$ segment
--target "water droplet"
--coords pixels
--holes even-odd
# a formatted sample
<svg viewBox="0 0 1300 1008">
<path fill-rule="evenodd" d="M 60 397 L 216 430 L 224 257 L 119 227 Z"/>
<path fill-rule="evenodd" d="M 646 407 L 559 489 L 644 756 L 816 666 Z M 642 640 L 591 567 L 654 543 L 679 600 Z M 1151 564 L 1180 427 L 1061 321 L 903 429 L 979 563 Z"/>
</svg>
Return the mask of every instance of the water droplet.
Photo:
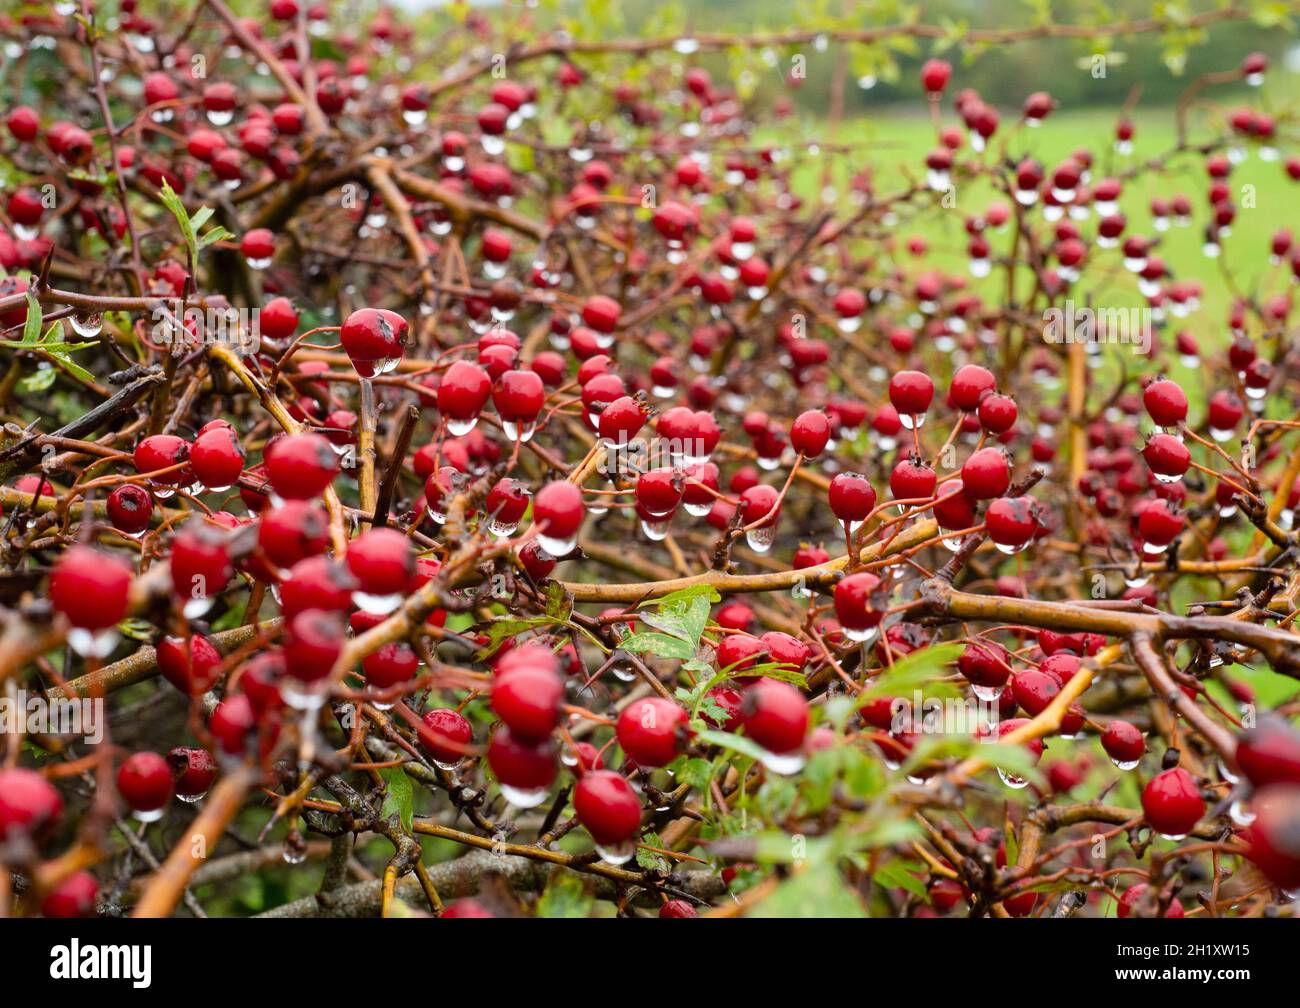
<svg viewBox="0 0 1300 1008">
<path fill-rule="evenodd" d="M 596 845 L 596 850 L 606 863 L 617 866 L 627 863 L 635 856 L 636 846 L 633 842 L 629 841 L 624 843 L 608 847 Z"/>
<path fill-rule="evenodd" d="M 902 427 L 908 430 L 919 429 L 924 425 L 926 418 L 926 413 L 916 414 L 899 414 L 899 420 Z"/>
<path fill-rule="evenodd" d="M 119 639 L 119 635 L 115 627 L 95 632 L 82 628 L 72 628 L 67 635 L 67 641 L 76 653 L 85 657 L 104 658 L 111 654 Z"/>
<path fill-rule="evenodd" d="M 448 432 L 457 437 L 464 436 L 474 429 L 478 422 L 478 417 L 477 416 L 468 419 L 452 418 L 447 418 L 446 423 Z"/>
<path fill-rule="evenodd" d="M 984 702 L 993 702 L 998 700 L 1001 696 L 1004 688 L 1000 686 L 991 686 L 976 684 L 972 684 L 972 691 L 976 698 Z"/>
<path fill-rule="evenodd" d="M 1028 784 L 1028 780 L 1011 774 L 999 767 L 997 771 L 1000 778 L 1005 785 L 1010 788 L 1019 790 L 1025 788 Z"/>
<path fill-rule="evenodd" d="M 208 792 L 207 791 L 196 795 L 185 795 L 177 794 L 176 797 L 181 801 L 188 804 L 196 804 L 202 801 L 206 796 Z"/>
<path fill-rule="evenodd" d="M 1244 803 L 1239 799 L 1235 799 L 1231 804 L 1229 814 L 1234 823 L 1240 826 L 1249 826 L 1255 821 L 1256 817 L 1254 813 L 1248 809 Z"/>
<path fill-rule="evenodd" d="M 192 598 L 186 602 L 183 608 L 183 613 L 186 618 L 192 620 L 200 618 L 207 613 L 212 606 L 213 602 L 211 598 L 204 597 L 200 598 Z"/>
<path fill-rule="evenodd" d="M 671 520 L 665 521 L 650 521 L 642 519 L 640 523 L 641 529 L 647 539 L 658 542 L 667 538 L 671 525 Z"/>
<path fill-rule="evenodd" d="M 549 788 L 525 789 L 516 788 L 502 783 L 500 787 L 501 792 L 509 804 L 519 809 L 526 809 L 535 807 L 543 803 L 549 796 Z"/>
<path fill-rule="evenodd" d="M 427 121 L 428 115 L 427 110 L 413 110 L 409 109 L 403 111 L 402 118 L 408 125 L 415 126 L 421 125 Z"/>
<path fill-rule="evenodd" d="M 879 632 L 879 627 L 876 626 L 864 629 L 855 629 L 843 628 L 842 631 L 846 638 L 857 643 L 867 643 L 875 639 Z"/>
<path fill-rule="evenodd" d="M 484 152 L 491 156 L 497 156 L 503 153 L 505 149 L 505 140 L 499 136 L 484 134 L 481 139 L 481 145 Z"/>
<path fill-rule="evenodd" d="M 1135 769 L 1139 764 L 1140 760 L 1135 760 L 1127 761 L 1112 758 L 1112 762 L 1120 771 L 1129 771 Z"/>
<path fill-rule="evenodd" d="M 516 440 L 522 443 L 528 442 L 535 433 L 537 426 L 536 422 L 529 423 L 521 427 L 510 421 L 502 421 L 502 430 L 508 440 Z"/>
<path fill-rule="evenodd" d="M 807 762 L 805 754 L 799 749 L 789 753 L 779 754 L 764 750 L 762 758 L 763 765 L 773 773 L 784 776 L 793 775 L 803 769 Z"/>
<path fill-rule="evenodd" d="M 141 823 L 147 824 L 160 820 L 165 812 L 165 808 L 159 808 L 159 809 L 143 811 L 133 811 L 133 817 Z"/>
<path fill-rule="evenodd" d="M 264 270 L 270 265 L 271 261 L 270 256 L 265 258 L 248 258 L 247 263 L 250 268 L 257 270 Z"/>
<path fill-rule="evenodd" d="M 206 114 L 208 120 L 213 126 L 222 127 L 229 125 L 233 121 L 234 115 L 233 110 L 208 110 Z"/>
<path fill-rule="evenodd" d="M 576 536 L 568 539 L 561 539 L 539 534 L 536 540 L 540 548 L 554 558 L 561 558 L 571 553 L 576 546 L 577 540 Z"/>
<path fill-rule="evenodd" d="M 358 591 L 353 593 L 353 602 L 365 612 L 377 615 L 385 615 L 394 611 L 401 605 L 404 597 L 401 593 L 382 595 L 370 594 Z"/>
<path fill-rule="evenodd" d="M 303 683 L 288 678 L 281 680 L 280 687 L 281 695 L 288 706 L 304 713 L 303 724 L 312 724 L 310 715 L 321 708 L 325 700 L 325 682 Z"/>
<path fill-rule="evenodd" d="M 747 531 L 746 539 L 750 549 L 757 553 L 767 553 L 775 542 L 776 534 L 776 526 L 767 526 Z"/>
</svg>

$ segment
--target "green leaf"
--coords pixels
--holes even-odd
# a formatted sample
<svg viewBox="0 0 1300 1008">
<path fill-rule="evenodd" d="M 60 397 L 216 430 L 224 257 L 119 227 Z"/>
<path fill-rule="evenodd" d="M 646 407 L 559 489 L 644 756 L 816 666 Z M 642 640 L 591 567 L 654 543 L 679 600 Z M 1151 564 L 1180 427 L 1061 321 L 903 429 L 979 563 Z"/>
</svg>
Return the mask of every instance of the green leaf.
<svg viewBox="0 0 1300 1008">
<path fill-rule="evenodd" d="M 638 653 L 648 653 L 664 658 L 683 660 L 692 658 L 696 652 L 696 648 L 681 638 L 657 632 L 638 632 L 622 640 L 618 646 L 623 650 Z"/>
<path fill-rule="evenodd" d="M 566 622 L 572 612 L 573 606 L 572 596 L 568 594 L 561 583 L 556 580 L 546 585 L 544 593 L 545 605 L 544 612 L 549 619 L 554 622 Z"/>
<path fill-rule="evenodd" d="M 698 758 L 688 758 L 684 757 L 676 771 L 676 777 L 681 783 L 693 788 L 700 789 L 707 788 L 714 772 L 713 766 L 709 761 Z"/>
<path fill-rule="evenodd" d="M 396 816 L 402 827 L 403 831 L 409 834 L 412 830 L 414 796 L 411 782 L 401 767 L 388 767 L 378 771 L 386 784 L 386 792 L 381 811 L 381 816 L 386 819 Z"/>
<path fill-rule="evenodd" d="M 568 919 L 588 917 L 594 902 L 594 897 L 589 888 L 589 884 L 572 872 L 557 871 L 552 874 L 544 892 L 538 902 L 536 912 L 538 917 L 553 919 L 568 918 Z"/>
<path fill-rule="evenodd" d="M 43 318 L 41 306 L 30 286 L 26 292 L 27 312 L 22 335 L 21 343 L 27 345 L 33 345 L 39 341 L 41 332 L 41 325 Z"/>
<path fill-rule="evenodd" d="M 476 659 L 481 661 L 491 656 L 505 640 L 534 627 L 549 625 L 552 621 L 547 618 L 530 618 L 526 619 L 503 618 L 492 620 L 486 624 L 485 632 L 489 641 L 477 652 Z"/>
<path fill-rule="evenodd" d="M 820 863 L 811 863 L 781 884 L 749 913 L 750 917 L 803 918 L 862 918 L 868 915 L 833 863 L 828 860 Z"/>
<path fill-rule="evenodd" d="M 749 757 L 756 760 L 762 760 L 766 754 L 762 747 L 750 739 L 717 730 L 706 729 L 696 732 L 696 738 L 706 743 L 722 747 Z"/>
<path fill-rule="evenodd" d="M 888 863 L 877 870 L 872 877 L 875 882 L 885 888 L 901 888 L 912 894 L 922 898 L 926 897 L 925 885 L 912 872 L 924 870 L 919 863 L 904 861 Z"/>
<path fill-rule="evenodd" d="M 880 696 L 897 696 L 911 693 L 929 680 L 937 677 L 944 672 L 946 666 L 954 662 L 964 649 L 964 645 L 957 643 L 946 643 L 918 650 L 894 663 L 892 667 L 885 668 L 858 697 L 859 703 Z"/>
<path fill-rule="evenodd" d="M 159 193 L 159 198 L 176 220 L 188 248 L 191 263 L 196 260 L 201 249 L 232 236 L 224 227 L 215 226 L 202 236 L 198 236 L 198 231 L 212 217 L 213 209 L 203 206 L 191 217 L 180 198 L 165 179 Z"/>
<path fill-rule="evenodd" d="M 648 870 L 655 870 L 667 873 L 671 871 L 671 867 L 667 859 L 656 853 L 638 847 L 636 854 L 636 861 L 639 867 Z M 663 848 L 664 844 L 660 836 L 653 832 L 648 832 L 642 837 L 641 842 L 652 847 Z"/>
<path fill-rule="evenodd" d="M 19 391 L 24 394 L 42 392 L 46 390 L 52 386 L 57 376 L 57 369 L 52 366 L 45 366 L 38 369 L 22 378 L 18 384 Z"/>
</svg>

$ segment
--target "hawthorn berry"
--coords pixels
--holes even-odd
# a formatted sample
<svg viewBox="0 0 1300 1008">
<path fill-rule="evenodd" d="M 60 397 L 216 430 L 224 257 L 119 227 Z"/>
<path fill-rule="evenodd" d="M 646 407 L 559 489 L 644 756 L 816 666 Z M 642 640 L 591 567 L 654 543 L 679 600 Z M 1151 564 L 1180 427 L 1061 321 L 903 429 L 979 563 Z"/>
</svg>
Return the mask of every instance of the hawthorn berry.
<svg viewBox="0 0 1300 1008">
<path fill-rule="evenodd" d="M 686 733 L 687 716 L 685 710 L 675 702 L 657 697 L 649 697 L 635 701 L 623 709 L 617 721 L 616 732 L 619 744 L 628 758 L 643 767 L 658 767 L 666 765 L 678 755 Z"/>
<path fill-rule="evenodd" d="M 641 830 L 641 803 L 632 787 L 622 775 L 610 770 L 591 770 L 583 773 L 574 788 L 573 795 L 574 810 L 579 820 L 592 836 L 604 860 L 613 864 L 621 864 L 631 859 L 635 852 L 632 842 Z"/>
<path fill-rule="evenodd" d="M 422 719 L 418 730 L 419 740 L 435 762 L 445 769 L 452 769 L 463 760 L 473 739 L 472 727 L 462 714 L 450 708 L 437 708 L 427 712 Z"/>
<path fill-rule="evenodd" d="M 132 754 L 120 766 L 116 779 L 118 792 L 138 819 L 144 822 L 151 822 L 159 819 L 173 795 L 173 782 L 171 769 L 166 759 L 157 753 L 145 751 Z"/>
<path fill-rule="evenodd" d="M 63 812 L 63 802 L 57 790 L 40 773 L 20 767 L 0 767 L 0 842 L 7 843 L 24 837 L 39 842 L 47 837 L 57 824 Z"/>
<path fill-rule="evenodd" d="M 1153 829 L 1170 839 L 1180 839 L 1191 831 L 1205 813 L 1206 807 L 1199 788 L 1190 773 L 1180 767 L 1175 767 L 1163 771 L 1148 781 L 1142 792 L 1141 801 L 1147 821 Z"/>
</svg>

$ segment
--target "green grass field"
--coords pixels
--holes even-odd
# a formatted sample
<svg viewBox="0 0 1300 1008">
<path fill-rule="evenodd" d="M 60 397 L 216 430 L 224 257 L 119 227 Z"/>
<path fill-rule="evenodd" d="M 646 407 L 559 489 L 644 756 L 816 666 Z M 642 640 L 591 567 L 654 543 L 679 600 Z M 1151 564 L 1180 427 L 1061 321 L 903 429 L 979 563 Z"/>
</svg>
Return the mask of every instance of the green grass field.
<svg viewBox="0 0 1300 1008">
<path fill-rule="evenodd" d="M 1238 290 L 1249 295 L 1259 290 L 1269 274 L 1268 249 L 1273 231 L 1295 221 L 1296 192 L 1279 161 L 1263 161 L 1254 148 L 1235 169 L 1230 179 L 1238 214 L 1219 260 L 1207 258 L 1202 251 L 1208 180 L 1200 154 L 1177 155 L 1162 174 L 1144 173 L 1126 184 L 1120 206 L 1129 219 L 1129 232 L 1162 238 L 1159 252 L 1179 279 L 1199 279 L 1205 287 L 1201 310 L 1182 322 L 1207 348 L 1223 343 L 1226 309 L 1234 298 L 1223 272 L 1229 271 Z M 1054 113 L 1039 128 L 1020 128 L 1006 141 L 1006 154 L 1015 159 L 1031 154 L 1049 170 L 1080 146 L 1106 152 L 1093 167 L 1094 180 L 1169 152 L 1176 144 L 1174 109 L 1141 111 L 1133 116 L 1137 130 L 1131 156 L 1114 154 L 1112 140 L 1117 113 L 1109 109 Z M 862 154 L 829 155 L 835 187 L 842 192 L 849 174 L 870 167 L 879 193 L 891 193 L 924 176 L 924 157 L 937 143 L 931 121 L 886 110 L 880 116 L 851 120 L 841 125 L 835 141 L 860 149 Z M 982 181 L 957 190 L 956 208 L 950 213 L 931 211 L 899 222 L 898 236 L 921 235 L 931 246 L 930 260 L 943 269 L 966 273 L 964 217 L 982 212 L 997 195 Z M 1143 303 L 1132 277 L 1120 270 L 1106 270 L 1081 286 L 1106 304 L 1123 307 Z M 1152 196 L 1171 197 L 1180 192 L 1192 199 L 1195 221 L 1187 227 L 1172 226 L 1162 236 L 1154 230 L 1149 210 Z M 825 163 L 802 158 L 795 185 L 805 198 L 818 199 Z M 993 303 L 1002 298 L 1004 277 L 997 273 L 984 280 L 971 279 L 972 286 Z M 995 255 L 1008 249 L 1010 232 L 992 238 Z M 1192 144 L 1205 142 L 1211 134 L 1194 124 L 1189 134 Z M 1117 250 L 1105 254 L 1105 262 L 1119 267 Z M 1086 235 L 1094 229 L 1096 217 L 1082 225 Z M 1274 275 L 1270 290 L 1283 289 Z M 992 148 L 1002 148 L 997 135 Z"/>
</svg>

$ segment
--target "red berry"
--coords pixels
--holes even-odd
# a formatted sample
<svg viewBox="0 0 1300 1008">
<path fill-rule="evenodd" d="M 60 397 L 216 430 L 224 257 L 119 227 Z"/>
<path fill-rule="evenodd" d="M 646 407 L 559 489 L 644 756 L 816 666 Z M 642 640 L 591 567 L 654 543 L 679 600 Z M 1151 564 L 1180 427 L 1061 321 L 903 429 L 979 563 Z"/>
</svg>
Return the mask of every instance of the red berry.
<svg viewBox="0 0 1300 1008">
<path fill-rule="evenodd" d="M 542 378 L 531 370 L 509 370 L 500 376 L 493 390 L 493 402 L 502 421 L 526 430 L 535 422 L 545 403 L 546 393 Z"/>
<path fill-rule="evenodd" d="M 837 619 L 851 638 L 863 639 L 878 627 L 884 614 L 886 595 L 880 578 L 871 572 L 859 572 L 841 579 L 836 585 L 834 591 L 834 601 Z"/>
<path fill-rule="evenodd" d="M 276 494 L 287 500 L 309 500 L 322 494 L 330 485 L 339 470 L 339 461 L 327 438 L 311 432 L 275 439 L 264 451 L 266 474 Z"/>
<path fill-rule="evenodd" d="M 668 764 L 678 755 L 686 732 L 687 714 L 679 704 L 659 697 L 649 697 L 635 701 L 624 708 L 618 719 L 616 730 L 619 744 L 628 758 L 643 767 L 660 767 Z"/>
<path fill-rule="evenodd" d="M 791 426 L 790 443 L 795 450 L 807 458 L 816 458 L 824 451 L 832 433 L 830 420 L 825 413 L 819 410 L 809 410 L 799 415 Z"/>
<path fill-rule="evenodd" d="M 571 551 L 585 514 L 580 489 L 574 484 L 567 481 L 555 481 L 542 488 L 534 498 L 533 520 L 540 530 L 538 541 L 547 552 L 556 557 L 562 557 Z"/>
<path fill-rule="evenodd" d="M 257 228 L 246 233 L 241 242 L 241 250 L 250 265 L 268 265 L 275 252 L 275 243 L 273 234 L 270 230 L 263 228 Z"/>
<path fill-rule="evenodd" d="M 1129 722 L 1117 719 L 1108 723 L 1101 737 L 1101 743 L 1108 756 L 1118 765 L 1126 765 L 1124 769 L 1130 768 L 1140 760 L 1145 751 L 1145 740 L 1140 730 Z"/>
<path fill-rule="evenodd" d="M 147 751 L 133 754 L 127 758 L 119 769 L 117 777 L 117 788 L 124 801 L 140 818 L 156 819 L 166 807 L 173 795 L 173 782 L 171 770 L 165 758 L 156 753 Z"/>
<path fill-rule="evenodd" d="M 197 633 L 187 638 L 168 636 L 158 642 L 156 653 L 157 666 L 162 675 L 186 697 L 199 696 L 209 691 L 220 679 L 221 654 L 206 636 Z"/>
<path fill-rule="evenodd" d="M 260 309 L 258 320 L 258 324 L 261 335 L 273 341 L 286 340 L 295 333 L 299 320 L 298 314 L 290 300 L 284 297 L 275 297 Z"/>
<path fill-rule="evenodd" d="M 1239 740 L 1235 752 L 1235 761 L 1239 769 L 1253 785 L 1260 788 L 1273 784 L 1300 784 L 1300 734 L 1287 721 L 1275 716 L 1261 717 L 1256 727 L 1244 733 Z"/>
<path fill-rule="evenodd" d="M 922 372 L 911 370 L 898 372 L 891 378 L 888 390 L 891 404 L 901 417 L 911 417 L 925 414 L 933 399 L 934 386 L 932 380 Z"/>
<path fill-rule="evenodd" d="M 407 339 L 408 324 L 400 315 L 385 309 L 362 308 L 351 313 L 344 322 L 340 334 L 342 345 L 358 374 L 363 377 L 370 377 L 390 371 L 403 356 Z"/>
<path fill-rule="evenodd" d="M 1167 379 L 1160 379 L 1149 383 L 1143 393 L 1143 403 L 1152 420 L 1156 425 L 1164 427 L 1174 427 L 1186 419 L 1188 410 L 1188 401 L 1185 393 L 1177 383 Z"/>
<path fill-rule="evenodd" d="M 437 405 L 444 418 L 453 422 L 452 433 L 464 434 L 465 430 L 456 428 L 477 419 L 491 392 L 492 384 L 486 372 L 478 366 L 467 361 L 456 361 L 445 371 L 437 391 Z"/>
<path fill-rule="evenodd" d="M 217 774 L 217 765 L 211 753 L 201 748 L 188 748 L 178 747 L 168 752 L 167 761 L 172 771 L 174 794 L 183 801 L 196 802 L 206 795 L 213 783 Z"/>
<path fill-rule="evenodd" d="M 746 690 L 743 701 L 742 714 L 746 735 L 770 752 L 779 755 L 795 752 L 803 747 L 810 721 L 806 699 L 798 689 L 788 683 L 767 679 L 761 679 Z"/>
<path fill-rule="evenodd" d="M 44 917 L 60 919 L 91 918 L 96 916 L 96 904 L 99 890 L 98 883 L 94 876 L 86 871 L 78 871 L 59 883 L 43 897 L 41 904 L 41 913 Z"/>
<path fill-rule="evenodd" d="M 1169 434 L 1158 433 L 1152 436 L 1142 453 L 1145 460 L 1153 473 L 1167 482 L 1175 482 L 1183 477 L 1190 464 L 1190 452 L 1181 440 Z"/>
<path fill-rule="evenodd" d="M 922 67 L 921 76 L 923 87 L 929 94 L 938 94 L 944 91 L 949 81 L 951 74 L 951 67 L 948 62 L 940 59 L 930 59 Z"/>
<path fill-rule="evenodd" d="M 641 826 L 641 804 L 636 792 L 622 775 L 610 770 L 596 770 L 583 773 L 574 789 L 573 802 L 576 816 L 599 846 L 612 847 L 627 844 L 638 836 Z"/>
<path fill-rule="evenodd" d="M 418 732 L 420 741 L 434 761 L 445 767 L 453 766 L 461 762 L 468 753 L 468 748 L 473 738 L 473 731 L 468 721 L 457 711 L 447 708 L 439 708 L 427 712 L 422 719 Z"/>
<path fill-rule="evenodd" d="M 996 386 L 996 380 L 993 374 L 987 369 L 978 365 L 968 364 L 958 369 L 951 382 L 950 391 L 951 402 L 954 407 L 965 412 L 972 412 L 978 409 L 983 398 L 993 392 Z"/>
<path fill-rule="evenodd" d="M 196 478 L 210 491 L 224 491 L 236 482 L 243 470 L 244 460 L 244 450 L 234 431 L 229 427 L 215 427 L 202 433 L 195 439 L 189 454 L 190 468 Z"/>
<path fill-rule="evenodd" d="M 696 918 L 700 915 L 690 903 L 682 899 L 673 899 L 665 902 L 659 912 L 659 918 Z"/>
<path fill-rule="evenodd" d="M 173 468 L 188 461 L 190 456 L 190 443 L 175 435 L 160 434 L 144 438 L 136 447 L 133 458 L 135 467 L 139 473 L 150 473 L 165 469 Z M 172 485 L 180 483 L 186 478 L 185 469 L 176 470 L 153 477 L 155 483 Z"/>
<path fill-rule="evenodd" d="M 1010 467 L 1006 454 L 998 447 L 988 447 L 975 452 L 966 461 L 961 470 L 961 482 L 966 493 L 977 500 L 986 500 L 1002 496 L 1010 486 Z"/>
<path fill-rule="evenodd" d="M 1010 682 L 1014 698 L 1021 708 L 1031 716 L 1037 716 L 1049 705 L 1061 689 L 1061 683 L 1053 676 L 1036 669 L 1029 669 L 1015 673 L 1011 678 Z"/>
<path fill-rule="evenodd" d="M 507 726 L 501 724 L 493 734 L 489 742 L 487 753 L 488 764 L 501 785 L 525 792 L 539 791 L 549 787 L 557 775 L 557 749 L 549 735 L 534 744 L 514 737 Z"/>
<path fill-rule="evenodd" d="M 1181 838 L 1192 830 L 1205 812 L 1206 806 L 1194 779 L 1188 772 L 1180 767 L 1174 767 L 1158 774 L 1147 783 L 1141 795 L 1142 806 L 1148 823 L 1158 832 L 1166 836 Z"/>
<path fill-rule="evenodd" d="M 20 837 L 27 837 L 38 841 L 44 839 L 55 826 L 63 811 L 63 802 L 57 790 L 40 773 L 20 767 L 0 768 L 0 843 L 16 840 Z"/>
<path fill-rule="evenodd" d="M 978 416 L 985 430 L 995 435 L 1004 433 L 1014 427 L 1018 416 L 1018 409 L 1014 400 L 1007 396 L 991 393 L 983 397 L 978 408 Z"/>
<path fill-rule="evenodd" d="M 547 738 L 559 723 L 565 692 L 563 680 L 557 672 L 555 659 L 544 649 L 528 649 L 543 658 L 541 662 L 510 666 L 508 673 L 503 674 L 499 671 L 493 683 L 491 699 L 494 712 L 510 728 L 512 736 L 523 742 L 537 742 Z"/>
<path fill-rule="evenodd" d="M 263 512 L 258 527 L 258 544 L 269 561 L 278 568 L 291 568 L 300 561 L 323 552 L 329 541 L 328 517 L 323 507 L 313 502 L 291 500 Z"/>
<path fill-rule="evenodd" d="M 928 463 L 913 455 L 898 461 L 890 474 L 890 493 L 897 500 L 917 500 L 929 498 L 934 496 L 937 479 L 935 472 Z"/>
<path fill-rule="evenodd" d="M 1030 541 L 1039 527 L 1036 502 L 1030 497 L 1000 498 L 992 501 L 986 511 L 985 522 L 988 533 L 993 542 L 1008 552 L 1018 550 Z"/>
<path fill-rule="evenodd" d="M 415 567 L 409 539 L 400 532 L 389 528 L 375 528 L 364 533 L 349 543 L 346 556 L 348 569 L 356 579 L 360 593 L 370 596 L 382 597 L 397 596 L 397 603 L 408 589 L 415 572 Z M 389 612 L 396 605 L 389 605 Z"/>
<path fill-rule="evenodd" d="M 831 481 L 828 493 L 828 498 L 831 509 L 839 521 L 855 526 L 865 520 L 875 507 L 877 498 L 875 490 L 865 476 L 855 473 L 839 473 Z"/>
<path fill-rule="evenodd" d="M 297 615 L 287 623 L 284 646 L 285 674 L 298 685 L 305 686 L 317 683 L 329 677 L 341 653 L 346 637 L 346 625 L 341 613 L 318 610 L 307 610 Z"/>
<path fill-rule="evenodd" d="M 126 616 L 132 578 L 130 570 L 119 560 L 93 547 L 77 545 L 68 549 L 57 561 L 50 576 L 49 597 L 55 609 L 67 617 L 75 628 L 97 631 L 114 626 Z"/>
<path fill-rule="evenodd" d="M 107 513 L 110 521 L 117 530 L 134 537 L 149 527 L 152 515 L 153 499 L 147 490 L 135 484 L 122 484 L 114 489 L 109 495 L 106 503 Z"/>
<path fill-rule="evenodd" d="M 1255 818 L 1246 832 L 1248 847 L 1247 856 L 1274 885 L 1285 890 L 1293 890 L 1300 885 L 1300 809 L 1300 786 L 1292 784 L 1274 784 L 1261 789 L 1252 799 L 1251 810 Z"/>
<path fill-rule="evenodd" d="M 587 299 L 582 308 L 582 317 L 585 324 L 600 333 L 612 333 L 617 326 L 622 309 L 618 302 L 613 299 L 603 295 L 596 295 Z"/>
<path fill-rule="evenodd" d="M 223 591 L 233 575 L 233 571 L 225 538 L 213 525 L 201 520 L 192 520 L 176 534 L 172 541 L 171 576 L 174 592 L 178 598 L 198 602 L 212 598 Z"/>
<path fill-rule="evenodd" d="M 368 686 L 381 691 L 409 683 L 416 677 L 421 662 L 414 650 L 404 642 L 388 642 L 362 660 L 362 667 Z"/>
<path fill-rule="evenodd" d="M 957 662 L 958 672 L 976 687 L 1000 690 L 1006 683 L 1012 674 L 1006 649 L 995 642 L 986 642 L 968 644 L 959 657 Z"/>
</svg>

